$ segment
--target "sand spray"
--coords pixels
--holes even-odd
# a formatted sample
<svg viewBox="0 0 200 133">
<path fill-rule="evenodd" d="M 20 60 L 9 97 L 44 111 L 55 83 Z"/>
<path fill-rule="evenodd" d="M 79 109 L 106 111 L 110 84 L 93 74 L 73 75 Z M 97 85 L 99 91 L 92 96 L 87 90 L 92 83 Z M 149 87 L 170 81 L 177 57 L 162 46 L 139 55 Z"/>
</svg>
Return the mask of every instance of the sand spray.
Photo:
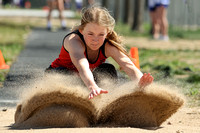
<svg viewBox="0 0 200 133">
<path fill-rule="evenodd" d="M 154 83 L 142 90 L 137 87 L 137 83 L 130 81 L 123 83 L 114 83 L 107 79 L 101 81 L 101 88 L 108 90 L 108 94 L 102 94 L 90 100 L 88 98 L 90 91 L 83 84 L 79 77 L 70 75 L 70 76 L 55 74 L 49 74 L 36 81 L 32 85 L 27 87 L 23 92 L 21 98 L 21 102 L 18 104 L 15 115 L 15 122 L 12 128 L 16 128 L 61 127 L 92 127 L 97 126 L 110 127 L 157 127 L 159 126 L 182 106 L 185 100 L 181 94 L 175 87 Z"/>
</svg>

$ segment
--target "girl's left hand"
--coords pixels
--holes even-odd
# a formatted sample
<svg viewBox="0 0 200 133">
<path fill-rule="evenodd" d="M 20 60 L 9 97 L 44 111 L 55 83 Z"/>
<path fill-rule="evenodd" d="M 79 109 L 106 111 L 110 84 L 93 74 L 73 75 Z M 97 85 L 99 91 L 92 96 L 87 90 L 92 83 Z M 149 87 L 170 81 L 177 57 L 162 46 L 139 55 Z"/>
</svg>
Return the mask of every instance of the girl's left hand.
<svg viewBox="0 0 200 133">
<path fill-rule="evenodd" d="M 149 72 L 148 74 L 144 73 L 140 80 L 138 84 L 139 88 L 143 89 L 147 86 L 152 83 L 154 78 L 153 78 L 151 74 Z"/>
<path fill-rule="evenodd" d="M 108 93 L 108 91 L 100 88 L 98 87 L 94 89 L 93 87 L 89 95 L 89 99 L 93 99 L 94 96 L 97 96 L 103 93 L 106 93 L 104 94 Z"/>
</svg>

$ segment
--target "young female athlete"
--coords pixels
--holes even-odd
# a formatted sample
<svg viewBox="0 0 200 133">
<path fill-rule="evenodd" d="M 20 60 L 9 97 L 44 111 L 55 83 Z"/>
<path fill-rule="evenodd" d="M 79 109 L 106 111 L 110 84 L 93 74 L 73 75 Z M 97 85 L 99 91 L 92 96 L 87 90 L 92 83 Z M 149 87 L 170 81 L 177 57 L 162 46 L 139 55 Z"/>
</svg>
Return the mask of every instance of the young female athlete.
<svg viewBox="0 0 200 133">
<path fill-rule="evenodd" d="M 117 73 L 114 66 L 105 62 L 106 58 L 111 57 L 114 59 L 132 80 L 138 81 L 138 85 L 141 89 L 145 87 L 153 82 L 153 77 L 149 74 L 143 74 L 133 63 L 123 47 L 119 38 L 119 37 L 114 30 L 115 21 L 106 9 L 101 7 L 96 6 L 92 6 L 82 11 L 81 24 L 73 29 L 73 31 L 64 37 L 63 43 L 59 57 L 54 61 L 52 63 L 49 68 L 46 69 L 46 72 L 54 71 L 63 72 L 70 72 L 74 71 L 78 73 L 84 83 L 91 91 L 89 95 L 89 99 L 92 99 L 93 97 L 103 93 L 107 93 L 109 92 L 103 89 L 98 86 L 96 81 L 98 81 L 99 75 L 105 75 L 113 79 L 116 79 Z"/>
</svg>

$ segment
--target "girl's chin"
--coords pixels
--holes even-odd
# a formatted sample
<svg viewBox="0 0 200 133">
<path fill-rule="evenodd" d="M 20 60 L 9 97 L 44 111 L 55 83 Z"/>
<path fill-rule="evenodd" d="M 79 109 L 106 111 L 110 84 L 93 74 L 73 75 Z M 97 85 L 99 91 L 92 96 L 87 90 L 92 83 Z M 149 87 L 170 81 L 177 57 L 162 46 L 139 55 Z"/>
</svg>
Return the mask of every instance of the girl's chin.
<svg viewBox="0 0 200 133">
<path fill-rule="evenodd" d="M 100 48 L 97 46 L 91 46 L 90 49 L 93 50 L 98 50 Z"/>
<path fill-rule="evenodd" d="M 93 51 L 100 49 L 98 48 L 91 48 L 91 50 L 95 50 Z"/>
</svg>

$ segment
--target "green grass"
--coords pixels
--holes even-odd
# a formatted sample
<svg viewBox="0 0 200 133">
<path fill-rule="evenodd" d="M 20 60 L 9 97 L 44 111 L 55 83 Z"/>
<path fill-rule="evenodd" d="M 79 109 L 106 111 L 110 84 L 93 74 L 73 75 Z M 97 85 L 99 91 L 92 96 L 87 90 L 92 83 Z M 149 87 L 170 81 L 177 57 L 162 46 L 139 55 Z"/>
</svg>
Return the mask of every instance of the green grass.
<svg viewBox="0 0 200 133">
<path fill-rule="evenodd" d="M 15 60 L 21 51 L 24 47 L 24 45 L 25 39 L 30 30 L 30 28 L 25 24 L 17 24 L 12 22 L 2 21 L 0 23 L 0 49 L 3 55 L 4 59 L 6 63 L 6 64 L 11 65 Z M 0 84 L 1 86 L 4 80 L 5 80 L 6 74 L 7 74 L 9 70 L 0 70 Z"/>
<path fill-rule="evenodd" d="M 195 99 L 196 99 L 200 100 L 200 71 L 199 64 L 200 66 L 200 53 L 199 51 L 181 50 L 155 50 L 139 49 L 139 53 L 140 61 L 141 71 L 146 72 L 151 72 L 155 79 L 155 81 L 162 82 L 170 84 L 174 84 L 181 88 L 185 95 L 190 96 Z M 189 60 L 193 60 L 195 57 L 196 61 L 192 62 Z M 194 56 L 189 56 L 191 55 L 196 55 Z M 182 55 L 184 55 L 184 59 L 183 57 Z"/>
<path fill-rule="evenodd" d="M 139 37 L 137 36 L 149 37 L 150 35 L 149 33 L 150 29 L 150 25 L 146 24 L 144 24 L 142 29 L 144 30 L 142 32 L 134 31 L 131 30 L 131 26 L 127 25 L 128 24 L 124 24 L 120 22 L 116 24 L 115 29 L 116 32 L 123 36 L 130 36 Z"/>
<path fill-rule="evenodd" d="M 169 35 L 171 39 L 184 39 L 195 40 L 193 39 L 199 40 L 200 38 L 200 28 L 195 30 L 189 29 L 186 30 L 180 27 L 175 27 L 170 25 L 169 28 Z M 131 26 L 127 25 L 128 24 L 124 24 L 120 22 L 116 24 L 115 30 L 118 31 L 116 32 L 121 34 L 119 35 L 126 36 L 132 36 L 136 37 L 140 36 L 145 37 L 151 37 L 150 33 L 151 27 L 151 25 L 146 23 L 144 25 L 143 23 L 142 30 L 143 28 L 142 32 L 134 31 L 131 30 Z"/>
<path fill-rule="evenodd" d="M 183 28 L 177 27 L 170 26 L 169 29 L 169 35 L 174 38 L 187 39 L 191 40 L 196 39 L 198 39 L 199 41 L 200 37 L 200 29 L 193 30 L 191 29 L 185 30 L 181 29 Z"/>
</svg>

